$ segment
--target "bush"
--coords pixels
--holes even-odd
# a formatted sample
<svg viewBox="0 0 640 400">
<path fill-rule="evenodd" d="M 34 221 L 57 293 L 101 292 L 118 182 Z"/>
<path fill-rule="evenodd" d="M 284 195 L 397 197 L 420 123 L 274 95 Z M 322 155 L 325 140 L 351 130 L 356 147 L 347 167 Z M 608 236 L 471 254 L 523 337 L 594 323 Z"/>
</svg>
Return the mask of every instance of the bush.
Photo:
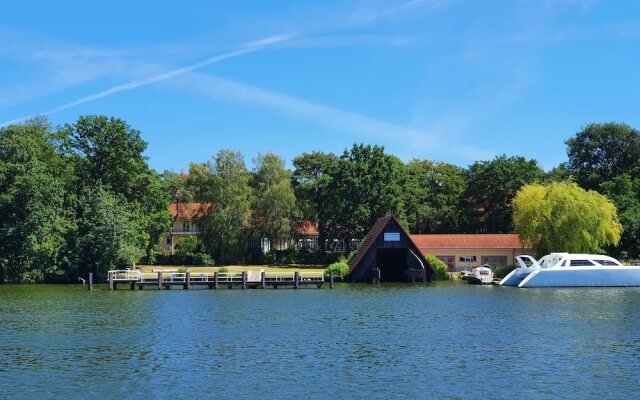
<svg viewBox="0 0 640 400">
<path fill-rule="evenodd" d="M 191 255 L 178 254 L 170 255 L 160 255 L 156 256 L 155 260 L 154 265 L 211 265 L 215 262 L 205 254 L 199 253 L 201 254 Z"/>
<path fill-rule="evenodd" d="M 502 279 L 512 271 L 516 268 L 513 266 L 493 266 L 491 267 L 494 279 Z"/>
<path fill-rule="evenodd" d="M 204 252 L 204 250 L 202 242 L 198 240 L 195 236 L 190 236 L 178 241 L 175 245 L 175 253 L 178 255 L 187 255 L 189 256 Z"/>
<path fill-rule="evenodd" d="M 179 273 L 185 273 L 189 270 L 184 266 L 182 266 L 177 269 L 178 274 Z"/>
<path fill-rule="evenodd" d="M 223 266 L 224 267 L 220 267 L 218 271 L 220 273 L 228 273 L 229 271 L 229 269 L 228 268 Z"/>
<path fill-rule="evenodd" d="M 275 264 L 279 265 L 296 264 L 298 261 L 298 252 L 294 249 L 288 249 L 281 251 L 276 251 L 276 259 Z"/>
<path fill-rule="evenodd" d="M 435 279 L 438 280 L 449 280 L 450 278 L 448 271 L 448 265 L 438 258 L 432 255 L 428 255 L 426 258 L 430 265 L 436 270 L 436 274 Z"/>
<path fill-rule="evenodd" d="M 331 264 L 325 268 L 325 272 L 324 270 L 325 275 L 330 275 L 331 271 L 332 273 L 333 271 L 334 277 L 340 278 L 344 278 L 347 274 L 349 270 L 349 267 L 347 263 L 343 261 L 339 261 Z"/>
</svg>

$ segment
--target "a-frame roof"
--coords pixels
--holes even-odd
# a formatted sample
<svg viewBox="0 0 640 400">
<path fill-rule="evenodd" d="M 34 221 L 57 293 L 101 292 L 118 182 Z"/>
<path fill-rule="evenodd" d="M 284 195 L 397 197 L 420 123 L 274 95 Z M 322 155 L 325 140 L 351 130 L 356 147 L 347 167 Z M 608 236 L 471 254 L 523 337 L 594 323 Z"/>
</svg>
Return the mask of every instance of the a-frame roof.
<svg viewBox="0 0 640 400">
<path fill-rule="evenodd" d="M 413 241 L 411 237 L 402 226 L 394 215 L 388 215 L 388 216 L 378 219 L 368 233 L 356 255 L 349 261 L 349 274 L 351 274 L 356 267 L 369 251 L 380 235 L 388 225 L 390 221 L 394 221 L 400 228 L 412 246 L 413 247 L 412 252 L 415 251 L 415 255 L 420 258 L 424 265 L 429 267 L 435 272 L 422 253 Z"/>
</svg>

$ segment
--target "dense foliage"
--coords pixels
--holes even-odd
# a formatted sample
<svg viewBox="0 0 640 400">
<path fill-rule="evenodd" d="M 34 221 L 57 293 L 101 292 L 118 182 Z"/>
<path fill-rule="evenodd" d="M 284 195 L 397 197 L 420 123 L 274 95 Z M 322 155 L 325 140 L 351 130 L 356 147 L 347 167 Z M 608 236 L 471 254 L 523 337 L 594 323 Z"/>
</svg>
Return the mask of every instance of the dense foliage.
<svg viewBox="0 0 640 400">
<path fill-rule="evenodd" d="M 150 169 L 143 153 L 146 146 L 139 133 L 121 120 L 102 116 L 82 116 L 75 124 L 54 129 L 43 119 L 32 120 L 23 125 L 13 125 L 0 130 L 0 281 L 58 281 L 71 280 L 88 272 L 104 273 L 107 269 L 129 265 L 151 254 L 162 233 L 166 232 L 169 220 L 167 191 L 156 172 Z"/>
<path fill-rule="evenodd" d="M 432 255 L 427 255 L 427 260 L 431 266 L 431 267 L 435 269 L 436 273 L 435 278 L 437 280 L 450 280 L 450 277 L 448 273 L 448 268 L 447 264 L 440 259 Z"/>
<path fill-rule="evenodd" d="M 515 229 L 523 243 L 530 243 L 536 254 L 540 255 L 552 252 L 590 253 L 602 252 L 606 246 L 618 244 L 622 228 L 617 218 L 615 206 L 604 196 L 594 191 L 586 191 L 571 182 L 558 182 L 547 185 L 534 184 L 524 186 L 514 198 L 514 217 Z"/>
<path fill-rule="evenodd" d="M 173 235 L 169 227 L 196 202 L 206 205 L 198 213 L 199 240 L 187 240 L 175 246 L 175 258 L 213 258 L 220 263 L 261 261 L 287 263 L 336 260 L 324 250 L 351 251 L 377 219 L 393 213 L 408 230 L 415 233 L 506 233 L 515 229 L 539 251 L 607 251 L 624 258 L 640 258 L 640 132 L 622 123 L 590 124 L 567 140 L 568 161 L 545 173 L 534 160 L 504 155 L 476 162 L 466 168 L 445 163 L 415 159 L 405 163 L 379 146 L 357 144 L 338 155 L 319 152 L 306 153 L 294 158 L 291 171 L 280 157 L 270 152 L 256 157 L 253 170 L 249 170 L 241 153 L 222 149 L 208 162 L 191 164 L 188 173 L 156 172 L 149 167 L 144 153 L 146 145 L 139 132 L 122 120 L 103 116 L 82 116 L 74 123 L 55 128 L 41 118 L 0 129 L 0 281 L 70 281 L 91 271 L 100 274 L 111 268 L 119 268 L 142 261 L 166 260 L 167 255 L 157 251 L 162 234 Z M 299 253 L 288 247 L 300 228 L 313 224 L 318 227 L 320 253 Z M 256 251 L 267 243 L 272 251 L 268 256 Z M 179 211 L 172 216 L 167 210 L 170 203 Z"/>
<path fill-rule="evenodd" d="M 339 261 L 329 265 L 325 268 L 324 275 L 329 276 L 332 272 L 336 278 L 343 278 L 349 273 L 349 268 L 348 264 L 344 261 Z"/>
</svg>

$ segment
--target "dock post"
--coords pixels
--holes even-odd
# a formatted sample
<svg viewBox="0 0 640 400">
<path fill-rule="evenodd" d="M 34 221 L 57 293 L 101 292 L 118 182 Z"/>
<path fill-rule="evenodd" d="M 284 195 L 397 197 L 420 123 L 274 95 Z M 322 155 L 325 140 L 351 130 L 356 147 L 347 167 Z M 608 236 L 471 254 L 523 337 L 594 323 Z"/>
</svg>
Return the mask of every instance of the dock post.
<svg viewBox="0 0 640 400">
<path fill-rule="evenodd" d="M 113 278 L 113 274 L 109 274 L 109 290 L 112 291 L 115 289 L 115 286 Z"/>
<path fill-rule="evenodd" d="M 133 282 L 130 282 L 130 290 L 135 290 L 135 282 L 131 281 Z"/>
<path fill-rule="evenodd" d="M 266 275 L 265 271 L 261 271 L 261 289 L 265 289 L 266 285 L 266 280 L 265 275 Z"/>
<path fill-rule="evenodd" d="M 294 274 L 294 285 L 295 289 L 299 289 L 300 285 L 300 275 L 298 271 L 297 270 Z"/>
<path fill-rule="evenodd" d="M 422 272 L 422 276 L 423 282 L 426 286 L 427 283 L 427 276 L 426 269 L 423 268 Z"/>
<path fill-rule="evenodd" d="M 248 272 L 244 271 L 242 273 L 242 289 L 246 289 L 247 287 L 247 273 Z"/>
<path fill-rule="evenodd" d="M 186 279 L 184 287 L 184 289 L 189 290 L 191 288 L 191 284 L 190 279 L 191 278 L 190 273 L 191 275 L 190 271 L 187 271 L 185 280 Z"/>
<path fill-rule="evenodd" d="M 218 289 L 219 287 L 219 277 L 218 272 L 214 272 L 214 289 Z"/>
<path fill-rule="evenodd" d="M 330 281 L 330 286 L 329 284 L 330 289 L 333 289 L 334 283 L 334 272 L 330 272 L 330 277 L 329 275 Z"/>
<path fill-rule="evenodd" d="M 162 290 L 162 272 L 158 272 L 157 276 L 158 284 L 158 290 Z"/>
<path fill-rule="evenodd" d="M 89 291 L 93 290 L 93 274 L 91 271 L 89 274 L 89 280 L 88 278 L 89 283 L 88 288 Z"/>
</svg>

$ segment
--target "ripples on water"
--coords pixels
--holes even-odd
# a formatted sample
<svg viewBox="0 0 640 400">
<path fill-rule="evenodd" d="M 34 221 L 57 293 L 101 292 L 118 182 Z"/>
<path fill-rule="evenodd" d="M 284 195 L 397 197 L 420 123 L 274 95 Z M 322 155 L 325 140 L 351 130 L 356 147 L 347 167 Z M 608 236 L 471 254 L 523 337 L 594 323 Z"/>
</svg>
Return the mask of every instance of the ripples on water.
<svg viewBox="0 0 640 400">
<path fill-rule="evenodd" d="M 640 375 L 640 288 L 564 289 L 525 289 L 439 284 L 428 287 L 399 285 L 379 286 L 341 284 L 335 290 L 199 290 L 87 292 L 80 286 L 0 286 L 0 398 L 222 398 L 449 398 L 453 399 L 572 398 L 578 399 L 637 398 Z"/>
</svg>

